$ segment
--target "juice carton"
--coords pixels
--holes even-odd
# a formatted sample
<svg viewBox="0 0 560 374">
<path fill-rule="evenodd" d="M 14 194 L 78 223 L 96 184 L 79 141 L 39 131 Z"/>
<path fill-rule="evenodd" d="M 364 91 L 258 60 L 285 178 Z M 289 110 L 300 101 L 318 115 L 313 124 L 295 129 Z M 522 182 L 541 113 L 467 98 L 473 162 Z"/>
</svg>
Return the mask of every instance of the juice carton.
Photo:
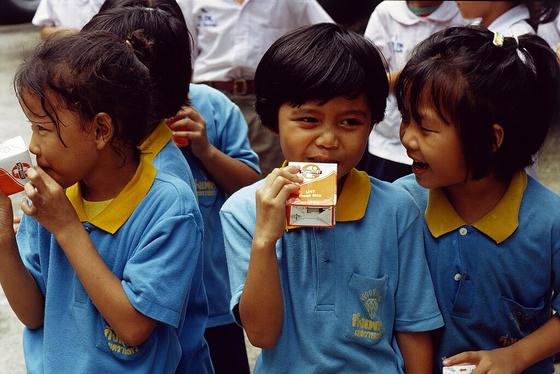
<svg viewBox="0 0 560 374">
<path fill-rule="evenodd" d="M 303 182 L 298 193 L 290 196 L 286 203 L 286 209 L 287 225 L 292 226 L 335 227 L 335 210 L 337 195 L 337 164 L 331 163 L 289 162 L 289 166 L 297 166 L 300 170 L 299 174 L 303 177 Z"/>
<path fill-rule="evenodd" d="M 185 138 L 180 137 L 173 135 L 172 138 L 174 143 L 179 147 L 183 147 L 189 145 L 189 140 Z M 184 118 L 184 116 L 181 116 L 177 115 L 175 116 L 170 118 L 166 120 L 166 123 L 169 128 L 172 125 L 176 122 Z M 171 131 L 188 131 L 188 127 L 185 125 L 181 126 L 177 126 Z"/>
<path fill-rule="evenodd" d="M 7 195 L 11 195 L 23 191 L 25 183 L 27 183 L 26 170 L 31 167 L 32 163 L 30 155 L 24 141 L 21 137 L 15 137 L 0 144 L 0 190 Z"/>
<path fill-rule="evenodd" d="M 443 371 L 442 374 L 471 374 L 474 370 L 477 367 L 474 365 L 453 365 L 455 366 L 443 367 Z"/>
</svg>

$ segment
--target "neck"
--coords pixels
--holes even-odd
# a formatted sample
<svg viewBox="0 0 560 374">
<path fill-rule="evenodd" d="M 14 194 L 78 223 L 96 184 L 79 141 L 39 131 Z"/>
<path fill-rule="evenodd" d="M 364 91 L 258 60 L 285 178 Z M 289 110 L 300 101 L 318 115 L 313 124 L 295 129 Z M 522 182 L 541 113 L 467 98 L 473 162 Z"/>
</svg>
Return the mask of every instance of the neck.
<svg viewBox="0 0 560 374">
<path fill-rule="evenodd" d="M 486 28 L 494 22 L 498 18 L 509 10 L 515 6 L 511 1 L 496 1 L 492 2 L 492 6 L 491 6 L 486 14 L 482 15 L 482 19 L 480 25 Z"/>
<path fill-rule="evenodd" d="M 83 197 L 90 201 L 103 201 L 115 198 L 132 178 L 137 170 L 139 163 L 137 152 L 135 149 L 129 149 L 123 150 L 125 160 L 110 147 L 108 147 L 105 152 L 100 158 L 99 162 L 89 175 L 81 181 L 80 180 Z"/>
<path fill-rule="evenodd" d="M 492 175 L 483 178 L 479 180 L 470 180 L 461 184 L 442 188 L 458 215 L 468 224 L 474 223 L 490 212 L 499 202 L 505 193 L 510 183 L 510 179 L 504 180 Z"/>
</svg>

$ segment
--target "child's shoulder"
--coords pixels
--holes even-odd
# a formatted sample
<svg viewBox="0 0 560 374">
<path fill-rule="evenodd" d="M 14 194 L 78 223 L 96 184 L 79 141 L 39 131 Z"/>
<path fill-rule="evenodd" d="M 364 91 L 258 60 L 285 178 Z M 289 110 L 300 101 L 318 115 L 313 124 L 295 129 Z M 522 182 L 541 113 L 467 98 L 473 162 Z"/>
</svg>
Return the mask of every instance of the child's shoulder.
<svg viewBox="0 0 560 374">
<path fill-rule="evenodd" d="M 147 196 L 148 200 L 153 201 L 162 209 L 168 209 L 172 208 L 178 214 L 188 214 L 193 212 L 197 215 L 199 215 L 198 202 L 191 187 L 182 179 L 175 175 L 169 173 L 158 171 L 156 176 Z"/>
<path fill-rule="evenodd" d="M 402 211 L 410 214 L 411 218 L 415 217 L 418 213 L 418 206 L 412 193 L 400 185 L 383 181 L 370 177 L 372 187 L 370 201 L 368 209 L 374 209 L 378 210 L 382 208 L 392 210 L 398 215 L 402 215 Z"/>
<path fill-rule="evenodd" d="M 393 16 L 391 15 L 397 14 L 403 10 L 407 6 L 405 1 L 388 1 L 386 0 L 381 2 L 375 7 L 374 12 L 380 15 Z"/>
<path fill-rule="evenodd" d="M 225 94 L 218 90 L 210 86 L 203 84 L 199 84 L 191 83 L 189 86 L 189 98 L 195 108 L 205 103 L 211 104 L 214 107 L 218 106 L 219 107 L 225 106 L 227 107 L 235 105 Z"/>
<path fill-rule="evenodd" d="M 425 188 L 418 184 L 413 173 L 408 175 L 400 178 L 393 182 L 393 185 L 409 194 L 417 205 L 422 208 L 425 208 L 429 194 L 429 190 Z"/>
<path fill-rule="evenodd" d="M 255 196 L 257 189 L 266 181 L 262 179 L 250 185 L 244 187 L 240 189 L 231 195 L 222 206 L 221 211 L 230 213 L 234 212 L 238 213 L 245 212 L 252 212 L 253 216 L 254 214 L 256 202 L 255 201 Z"/>
<path fill-rule="evenodd" d="M 535 210 L 554 218 L 560 223 L 560 196 L 530 176 L 528 176 L 527 185 L 524 193 L 522 206 L 526 209 Z"/>
</svg>

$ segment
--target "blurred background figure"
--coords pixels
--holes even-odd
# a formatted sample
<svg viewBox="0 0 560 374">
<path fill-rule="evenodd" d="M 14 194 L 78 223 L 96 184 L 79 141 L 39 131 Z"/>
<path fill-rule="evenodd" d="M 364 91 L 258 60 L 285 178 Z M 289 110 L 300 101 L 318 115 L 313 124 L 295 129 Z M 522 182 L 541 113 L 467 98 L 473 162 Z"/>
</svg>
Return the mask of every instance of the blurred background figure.
<svg viewBox="0 0 560 374">
<path fill-rule="evenodd" d="M 45 39 L 52 34 L 59 31 L 74 32 L 78 31 L 97 13 L 105 0 L 41 0 L 32 21 L 33 24 L 41 27 L 41 38 Z"/>
<path fill-rule="evenodd" d="M 558 14 L 558 8 L 560 4 L 556 1 L 456 1 L 458 7 L 463 17 L 467 19 L 477 19 L 474 23 L 490 30 L 491 31 L 500 33 L 505 36 L 518 36 L 529 33 L 533 34 L 537 32 L 539 24 L 550 22 L 555 19 Z"/>
<path fill-rule="evenodd" d="M 283 161 L 277 137 L 260 123 L 254 109 L 255 100 L 253 79 L 256 67 L 263 54 L 274 41 L 286 33 L 299 27 L 322 22 L 334 22 L 317 1 L 313 0 L 185 0 L 181 5 L 190 31 L 193 35 L 195 46 L 193 50 L 194 60 L 193 83 L 204 83 L 223 92 L 240 107 L 249 126 L 249 138 L 252 147 L 259 156 L 262 175 L 266 176 L 273 168 L 281 166 Z"/>
</svg>

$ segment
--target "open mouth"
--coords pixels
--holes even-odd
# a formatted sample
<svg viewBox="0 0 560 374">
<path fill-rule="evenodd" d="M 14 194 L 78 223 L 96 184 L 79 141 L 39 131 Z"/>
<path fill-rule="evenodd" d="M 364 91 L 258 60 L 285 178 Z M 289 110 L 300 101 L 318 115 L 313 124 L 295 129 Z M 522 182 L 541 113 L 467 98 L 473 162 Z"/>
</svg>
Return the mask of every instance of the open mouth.
<svg viewBox="0 0 560 374">
<path fill-rule="evenodd" d="M 414 160 L 412 166 L 413 168 L 425 170 L 426 169 L 429 167 L 429 164 L 424 162 Z"/>
</svg>

